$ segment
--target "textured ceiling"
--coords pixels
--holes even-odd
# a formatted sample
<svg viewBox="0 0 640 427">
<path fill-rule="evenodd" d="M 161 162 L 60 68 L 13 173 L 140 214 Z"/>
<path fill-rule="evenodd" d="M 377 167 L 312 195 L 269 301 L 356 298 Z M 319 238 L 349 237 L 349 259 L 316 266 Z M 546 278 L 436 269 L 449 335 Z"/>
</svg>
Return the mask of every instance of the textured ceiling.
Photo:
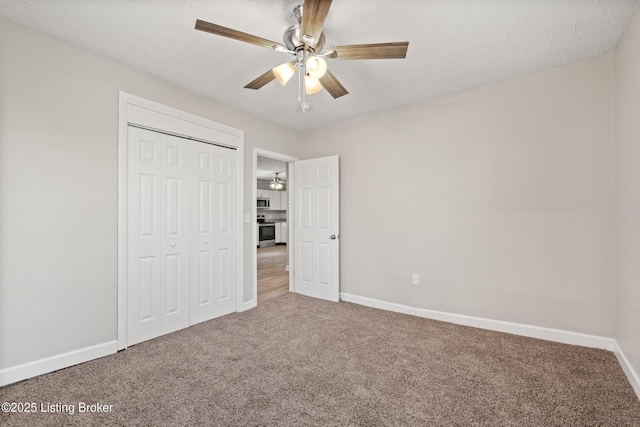
<svg viewBox="0 0 640 427">
<path fill-rule="evenodd" d="M 260 180 L 266 180 L 271 181 L 275 177 L 275 173 L 278 172 L 280 177 L 284 183 L 286 180 L 286 175 L 287 163 L 283 161 L 262 156 L 257 156 L 257 178 Z"/>
<path fill-rule="evenodd" d="M 335 0 L 323 27 L 327 46 L 398 41 L 410 41 L 407 59 L 346 61 L 331 60 L 328 66 L 350 93 L 336 101 L 325 91 L 307 97 L 312 109 L 304 114 L 298 109 L 298 91 L 294 80 L 284 88 L 274 81 L 258 91 L 243 89 L 244 85 L 274 66 L 292 59 L 291 55 L 194 30 L 196 18 L 280 42 L 285 29 L 295 23 L 293 9 L 301 0 L 0 0 L 0 16 L 96 51 L 124 63 L 151 73 L 222 102 L 294 129 L 307 130 L 342 120 L 388 109 L 596 56 L 613 50 L 637 5 L 637 1 L 544 0 Z"/>
</svg>

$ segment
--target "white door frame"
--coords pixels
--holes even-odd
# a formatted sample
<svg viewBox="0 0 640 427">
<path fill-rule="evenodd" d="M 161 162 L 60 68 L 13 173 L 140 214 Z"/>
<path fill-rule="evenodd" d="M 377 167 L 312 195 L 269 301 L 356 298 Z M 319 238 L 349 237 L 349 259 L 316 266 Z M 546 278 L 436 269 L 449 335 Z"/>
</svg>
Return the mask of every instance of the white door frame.
<svg viewBox="0 0 640 427">
<path fill-rule="evenodd" d="M 287 213 L 289 218 L 288 229 L 289 234 L 287 242 L 289 273 L 289 288 L 290 292 L 295 292 L 294 283 L 293 248 L 293 238 L 294 228 L 292 225 L 294 220 L 293 209 L 293 198 L 294 190 L 290 174 L 293 173 L 292 163 L 299 160 L 299 158 L 257 148 L 254 148 L 253 156 L 252 175 L 252 225 L 251 229 L 252 237 L 251 241 L 253 246 L 255 246 L 257 235 L 257 160 L 258 156 L 270 158 L 286 162 L 291 166 L 288 171 L 286 181 L 288 205 L 289 208 Z M 254 247 L 252 251 L 252 265 L 254 266 L 253 289 L 253 295 L 254 297 L 252 306 L 257 306 L 257 248 Z"/>
<path fill-rule="evenodd" d="M 118 144 L 118 265 L 117 271 L 118 309 L 117 317 L 118 323 L 117 349 L 121 350 L 127 347 L 127 283 L 126 278 L 127 264 L 127 128 L 130 123 L 188 138 L 209 142 L 236 149 L 238 153 L 237 178 L 237 270 L 236 311 L 240 311 L 243 303 L 244 237 L 243 205 L 244 199 L 244 131 L 133 95 L 119 91 Z"/>
</svg>

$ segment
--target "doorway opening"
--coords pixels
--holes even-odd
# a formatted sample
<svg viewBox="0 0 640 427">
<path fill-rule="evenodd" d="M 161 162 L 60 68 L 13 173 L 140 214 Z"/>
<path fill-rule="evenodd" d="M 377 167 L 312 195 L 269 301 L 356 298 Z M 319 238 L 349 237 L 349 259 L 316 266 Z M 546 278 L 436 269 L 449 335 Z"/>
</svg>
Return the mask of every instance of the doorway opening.
<svg viewBox="0 0 640 427">
<path fill-rule="evenodd" d="M 255 153 L 254 184 L 255 196 L 255 249 L 256 283 L 255 290 L 256 300 L 258 304 L 277 298 L 293 291 L 291 262 L 292 248 L 290 238 L 290 231 L 292 219 L 290 206 L 291 188 L 288 181 L 290 164 L 297 159 L 292 157 L 257 149 Z"/>
<path fill-rule="evenodd" d="M 339 156 L 333 156 L 304 160 L 259 149 L 254 149 L 253 164 L 253 220 L 252 244 L 256 246 L 252 264 L 256 268 L 254 277 L 252 306 L 257 305 L 263 292 L 258 293 L 258 253 L 267 255 L 263 248 L 277 247 L 274 230 L 274 247 L 268 241 L 260 249 L 260 227 L 258 221 L 258 213 L 265 215 L 259 219 L 264 222 L 275 222 L 284 218 L 287 225 L 285 233 L 288 265 L 288 291 L 331 301 L 339 301 L 340 287 L 340 262 L 339 185 Z M 261 157 L 283 161 L 287 164 L 286 174 L 287 180 L 286 193 L 261 193 L 263 197 L 258 200 L 258 161 Z M 286 213 L 273 214 L 282 209 L 282 194 L 286 194 L 285 201 Z M 271 240 L 270 231 L 266 230 L 263 240 Z M 285 264 L 284 273 L 280 267 L 279 273 L 287 277 Z M 273 179 L 267 180 L 268 189 L 272 190 L 270 184 Z M 278 206 L 276 200 L 280 200 L 280 209 L 272 209 Z M 272 173 L 275 178 L 275 171 L 265 170 Z M 282 240 L 282 227 L 279 236 Z"/>
</svg>

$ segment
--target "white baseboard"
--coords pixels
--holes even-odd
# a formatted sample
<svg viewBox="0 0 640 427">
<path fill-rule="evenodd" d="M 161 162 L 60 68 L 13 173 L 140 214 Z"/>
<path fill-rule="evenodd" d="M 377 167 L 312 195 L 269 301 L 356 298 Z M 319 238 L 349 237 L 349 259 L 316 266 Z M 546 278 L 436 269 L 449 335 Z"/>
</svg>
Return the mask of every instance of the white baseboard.
<svg viewBox="0 0 640 427">
<path fill-rule="evenodd" d="M 627 377 L 631 385 L 640 400 L 640 377 L 631 364 L 627 358 L 619 345 L 616 340 L 614 353 Z"/>
<path fill-rule="evenodd" d="M 41 359 L 12 367 L 0 370 L 0 387 L 47 373 L 106 356 L 117 352 L 117 340 L 108 342 Z"/>
<path fill-rule="evenodd" d="M 251 309 L 257 307 L 257 303 L 256 299 L 255 299 L 248 301 L 241 304 L 239 309 L 238 312 L 243 312 Z"/>
<path fill-rule="evenodd" d="M 341 293 L 341 300 L 367 306 L 446 322 L 495 331 L 569 344 L 615 351 L 616 343 L 614 339 L 562 330 L 502 321 L 424 309 L 417 308 L 349 294 Z"/>
</svg>

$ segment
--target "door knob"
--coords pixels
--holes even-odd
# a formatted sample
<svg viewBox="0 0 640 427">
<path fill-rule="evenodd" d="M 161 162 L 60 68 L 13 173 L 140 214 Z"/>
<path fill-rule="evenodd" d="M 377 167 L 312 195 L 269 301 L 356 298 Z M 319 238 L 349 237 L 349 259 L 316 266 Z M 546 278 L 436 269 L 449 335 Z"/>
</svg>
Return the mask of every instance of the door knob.
<svg viewBox="0 0 640 427">
<path fill-rule="evenodd" d="M 206 239 L 204 242 L 205 245 L 209 243 L 208 239 L 207 241 Z"/>
<path fill-rule="evenodd" d="M 175 247 L 176 245 L 175 241 L 173 244 L 172 242 L 170 246 L 172 247 Z"/>
<path fill-rule="evenodd" d="M 332 235 L 331 234 L 330 239 L 334 240 L 338 237 L 335 235 L 336 234 Z"/>
</svg>

